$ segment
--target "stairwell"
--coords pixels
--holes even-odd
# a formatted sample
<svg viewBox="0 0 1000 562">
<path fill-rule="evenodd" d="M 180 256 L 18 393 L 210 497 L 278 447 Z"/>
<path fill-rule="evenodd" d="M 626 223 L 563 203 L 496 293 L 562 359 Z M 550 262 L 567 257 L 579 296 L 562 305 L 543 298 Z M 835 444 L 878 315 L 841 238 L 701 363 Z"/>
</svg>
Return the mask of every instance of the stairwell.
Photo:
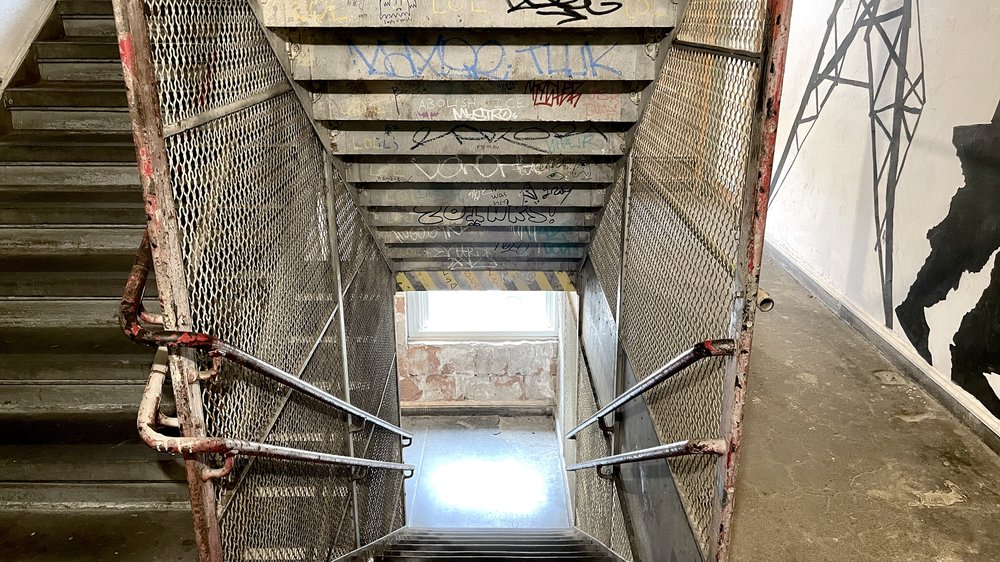
<svg viewBox="0 0 1000 562">
<path fill-rule="evenodd" d="M 560 560 L 582 562 L 610 562 L 619 560 L 593 539 L 576 530 L 562 529 L 509 530 L 505 529 L 407 529 L 387 544 L 383 552 L 375 558 L 376 562 L 489 562 L 536 560 Z"/>
<path fill-rule="evenodd" d="M 547 8 L 544 4 L 501 2 L 488 9 L 483 2 L 379 2 L 379 14 L 356 3 L 320 3 L 292 0 L 260 3 L 261 22 L 286 41 L 292 77 L 310 94 L 307 110 L 320 125 L 321 135 L 356 197 L 385 254 L 396 271 L 454 271 L 513 270 L 574 272 L 579 269 L 625 150 L 631 129 L 639 117 L 642 96 L 656 76 L 661 42 L 676 23 L 678 5 L 666 2 L 625 2 L 619 9 Z"/>
<path fill-rule="evenodd" d="M 117 304 L 145 224 L 135 165 L 135 155 L 110 0 L 61 0 L 13 83 L 3 91 L 2 100 L 10 116 L 10 130 L 0 137 L 0 518 L 10 530 L 27 520 L 50 527 L 63 520 L 68 528 L 89 529 L 75 546 L 86 549 L 112 534 L 129 534 L 130 517 L 150 525 L 150 512 L 174 511 L 187 520 L 187 490 L 180 461 L 154 452 L 140 441 L 136 431 L 136 410 L 154 353 L 125 340 L 117 324 Z M 59 541 L 52 540 L 50 559 L 61 559 Z M 177 520 L 176 516 L 160 514 L 152 520 Z"/>
<path fill-rule="evenodd" d="M 0 140 L 0 284 L 2 469 L 0 516 L 34 510 L 185 513 L 188 490 L 202 560 L 295 560 L 336 558 L 366 544 L 379 543 L 378 560 L 611 559 L 630 550 L 627 524 L 639 504 L 623 505 L 621 483 L 581 472 L 582 508 L 573 531 L 397 530 L 405 524 L 400 435 L 391 325 L 394 289 L 583 289 L 583 308 L 596 305 L 603 335 L 616 339 L 590 347 L 625 357 L 594 385 L 581 344 L 577 422 L 623 387 L 632 357 L 644 377 L 670 353 L 732 329 L 661 333 L 662 312 L 677 304 L 645 286 L 626 288 L 627 211 L 641 211 L 646 224 L 634 234 L 636 260 L 657 267 L 681 263 L 672 253 L 726 241 L 719 263 L 694 264 L 719 275 L 718 293 L 701 299 L 731 316 L 736 233 L 763 223 L 725 224 L 740 208 L 753 159 L 742 152 L 754 138 L 721 143 L 738 121 L 748 127 L 755 113 L 761 45 L 729 45 L 712 34 L 738 25 L 695 13 L 691 43 L 680 50 L 674 76 L 660 69 L 681 6 L 672 2 L 540 3 L 507 1 L 487 10 L 479 0 L 418 1 L 204 0 L 114 0 L 126 72 L 122 71 L 110 1 L 59 0 L 56 13 L 14 86 L 3 93 L 11 124 Z M 195 353 L 172 355 L 170 373 L 178 382 L 178 417 L 189 446 L 155 436 L 149 441 L 191 458 L 188 488 L 179 462 L 140 445 L 134 421 L 152 353 L 122 337 L 116 317 L 118 299 L 147 218 L 167 315 L 163 327 L 196 333 L 140 335 L 168 346 L 234 345 L 217 354 L 223 369 L 207 371 Z M 682 482 L 700 512 L 681 529 L 693 552 L 714 554 L 728 543 L 728 514 L 712 494 L 733 472 L 704 455 L 697 466 L 698 482 Z M 694 185 L 717 160 L 731 160 L 730 183 L 675 201 L 653 190 L 658 183 Z M 701 412 L 712 429 L 699 433 L 643 425 L 651 443 L 716 436 L 718 415 Z M 669 205 L 707 216 L 719 233 L 674 229 L 686 218 L 665 220 Z M 577 461 L 612 454 L 611 442 L 593 426 L 594 447 L 579 445 Z M 644 137 L 645 149 L 632 152 L 646 176 L 629 201 L 632 135 Z M 685 135 L 711 142 L 703 161 L 677 145 Z M 366 413 L 388 419 L 377 432 L 372 417 L 349 418 L 334 402 L 340 398 Z M 658 342 L 627 341 L 617 324 L 645 327 Z M 343 458 L 384 462 L 377 470 L 345 472 Z M 144 213 L 130 128 L 136 131 L 148 218 Z M 655 120 L 643 117 L 644 105 L 653 95 L 679 103 L 661 103 Z M 763 26 L 761 13 L 741 18 L 754 34 Z M 719 89 L 738 89 L 743 98 L 731 104 Z M 122 79 L 129 84 L 133 124 L 126 109 Z M 158 432 L 155 399 L 146 429 Z M 710 387 L 702 403 L 732 390 Z M 744 295 L 756 294 L 755 277 L 746 282 Z M 720 455 L 719 444 L 696 454 Z M 633 317 L 647 307 L 654 320 Z M 586 324 L 578 336 L 592 344 Z"/>
</svg>

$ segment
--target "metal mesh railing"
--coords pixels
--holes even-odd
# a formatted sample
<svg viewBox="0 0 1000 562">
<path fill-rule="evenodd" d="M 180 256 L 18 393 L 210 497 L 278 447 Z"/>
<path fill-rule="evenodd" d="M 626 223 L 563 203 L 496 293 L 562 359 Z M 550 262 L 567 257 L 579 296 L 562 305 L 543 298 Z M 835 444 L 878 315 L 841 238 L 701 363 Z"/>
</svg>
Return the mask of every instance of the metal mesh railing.
<svg viewBox="0 0 1000 562">
<path fill-rule="evenodd" d="M 248 0 L 114 0 L 143 176 L 159 178 L 146 195 L 168 213 L 153 211 L 150 231 L 161 291 L 171 324 L 184 323 L 183 329 L 212 335 L 251 356 L 373 414 L 384 412 L 398 425 L 398 393 L 394 382 L 393 277 L 342 182 L 326 168 L 322 145 Z M 199 484 L 215 502 L 193 502 L 210 508 L 193 510 L 203 560 L 331 560 L 367 543 L 402 525 L 402 471 L 372 467 L 368 473 L 331 464 L 238 457 L 231 472 L 211 484 Z M 401 463 L 400 436 L 368 422 L 355 434 L 342 411 L 282 386 L 250 369 L 223 361 L 221 371 L 178 405 L 181 424 L 207 437 L 226 437 L 313 452 Z M 208 368 L 210 358 L 174 354 L 173 369 Z M 354 508 L 373 509 L 356 530 Z M 155 92 L 156 100 L 144 100 L 142 91 Z M 221 458 L 205 458 L 206 464 L 223 463 Z"/>
<path fill-rule="evenodd" d="M 765 35 L 765 20 L 766 2 L 762 0 L 689 0 L 682 22 L 678 29 L 677 40 L 687 42 L 753 53 L 757 53 L 761 51 Z"/>
<path fill-rule="evenodd" d="M 622 508 L 614 480 L 603 478 L 594 470 L 573 472 L 575 526 L 609 547 L 626 561 L 633 560 Z M 576 393 L 576 418 L 573 425 L 581 422 L 596 412 L 598 406 L 591 377 L 581 348 L 576 380 L 570 384 Z M 591 425 L 576 436 L 573 463 L 610 455 L 611 443 L 599 426 Z"/>
<path fill-rule="evenodd" d="M 576 481 L 575 502 L 576 526 L 597 540 L 607 545 L 611 544 L 611 531 L 613 499 L 615 488 L 612 481 L 600 477 L 596 470 L 578 472 L 575 477 Z M 577 462 L 606 456 L 611 453 L 610 442 L 598 426 L 591 425 L 576 436 L 576 446 Z M 598 408 L 590 375 L 581 352 L 578 369 L 577 394 L 577 423 L 581 422 L 597 411 Z"/>
<path fill-rule="evenodd" d="M 623 168 L 618 171 L 615 183 L 607 199 L 601 220 L 595 231 L 589 254 L 613 316 L 617 313 L 618 296 L 617 292 L 621 265 L 621 246 L 624 190 L 627 171 Z"/>
<path fill-rule="evenodd" d="M 151 50 L 160 99 L 160 108 L 165 124 L 170 125 L 246 99 L 250 93 L 257 93 L 286 84 L 285 77 L 252 11 L 244 0 L 145 0 Z"/>
<path fill-rule="evenodd" d="M 628 182 L 621 200 L 615 199 L 616 186 L 588 254 L 613 315 L 619 263 L 622 267 L 620 317 L 616 321 L 621 347 L 641 380 L 696 343 L 717 338 L 737 340 L 735 356 L 702 359 L 644 394 L 658 438 L 664 444 L 692 439 L 723 438 L 731 448 L 738 447 L 743 387 L 734 380 L 745 375 L 753 322 L 753 297 L 758 287 L 760 245 L 766 208 L 760 206 L 758 174 L 768 173 L 773 141 L 761 138 L 766 126 L 774 126 L 780 89 L 763 91 L 761 71 L 778 40 L 778 64 L 782 66 L 788 22 L 775 39 L 766 17 L 784 13 L 790 3 L 778 0 L 690 0 L 636 131 L 631 149 Z M 715 455 L 695 454 L 668 459 L 689 522 L 705 557 L 725 557 L 735 455 L 720 460 Z M 780 83 L 781 69 L 769 64 L 768 88 Z M 621 529 L 611 535 L 609 545 L 623 545 Z M 624 240 L 619 235 L 623 215 L 627 217 Z"/>
<path fill-rule="evenodd" d="M 747 61 L 676 49 L 670 53 L 645 116 L 635 138 L 631 189 L 629 239 L 642 242 L 628 246 L 623 285 L 622 343 L 638 372 L 647 375 L 692 344 L 712 337 L 735 337 L 732 321 L 736 296 L 736 275 L 752 122 L 757 82 L 757 67 Z M 718 434 L 721 417 L 726 359 L 712 359 L 694 366 L 650 392 L 646 399 L 662 443 Z M 692 456 L 670 460 L 696 533 L 707 546 L 715 501 L 715 458 Z"/>
</svg>

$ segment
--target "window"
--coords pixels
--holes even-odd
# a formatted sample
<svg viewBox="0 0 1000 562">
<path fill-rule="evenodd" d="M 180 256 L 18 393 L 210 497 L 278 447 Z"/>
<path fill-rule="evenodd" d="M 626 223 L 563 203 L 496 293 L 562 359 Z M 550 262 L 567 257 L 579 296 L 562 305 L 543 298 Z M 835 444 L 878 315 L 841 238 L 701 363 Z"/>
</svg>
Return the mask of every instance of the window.
<svg viewBox="0 0 1000 562">
<path fill-rule="evenodd" d="M 406 293 L 407 325 L 410 339 L 441 339 L 496 340 L 550 338 L 557 337 L 556 308 L 555 292 L 529 291 L 422 291 Z"/>
</svg>

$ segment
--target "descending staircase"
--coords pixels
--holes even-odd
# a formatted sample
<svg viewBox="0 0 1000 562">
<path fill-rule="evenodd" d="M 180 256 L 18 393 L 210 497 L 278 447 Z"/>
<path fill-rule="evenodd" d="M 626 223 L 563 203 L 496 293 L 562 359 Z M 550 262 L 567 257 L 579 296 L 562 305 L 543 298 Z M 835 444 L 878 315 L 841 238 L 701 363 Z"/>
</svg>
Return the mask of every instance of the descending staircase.
<svg viewBox="0 0 1000 562">
<path fill-rule="evenodd" d="M 320 124 L 324 136 L 395 271 L 462 270 L 523 270 L 576 271 L 581 263 L 640 108 L 641 95 L 656 75 L 659 43 L 676 22 L 678 5 L 670 2 L 605 2 L 600 8 L 527 2 L 483 2 L 476 0 L 437 2 L 391 1 L 366 3 L 291 0 L 260 2 L 262 22 L 287 41 L 292 76 L 310 93 L 307 109 Z"/>
<path fill-rule="evenodd" d="M 537 560 L 561 560 L 581 562 L 606 562 L 620 560 L 597 542 L 575 530 L 565 529 L 408 529 L 387 546 L 382 554 L 374 559 L 379 562 L 491 562 Z"/>
<path fill-rule="evenodd" d="M 34 43 L 32 56 L 2 95 L 13 129 L 0 137 L 0 510 L 60 509 L 50 517 L 77 517 L 72 509 L 163 510 L 187 509 L 182 465 L 173 458 L 157 454 L 140 442 L 135 427 L 137 406 L 153 354 L 125 339 L 117 326 L 116 307 L 145 224 L 135 166 L 135 160 L 110 0 L 60 0 L 50 26 Z"/>
</svg>

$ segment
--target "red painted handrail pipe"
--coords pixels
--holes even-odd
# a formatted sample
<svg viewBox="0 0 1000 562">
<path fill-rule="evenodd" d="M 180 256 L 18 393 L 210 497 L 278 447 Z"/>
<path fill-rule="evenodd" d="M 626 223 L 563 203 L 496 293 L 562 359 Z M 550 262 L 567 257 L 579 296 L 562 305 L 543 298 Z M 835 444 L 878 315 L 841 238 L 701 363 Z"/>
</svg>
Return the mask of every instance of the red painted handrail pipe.
<svg viewBox="0 0 1000 562">
<path fill-rule="evenodd" d="M 214 336 L 203 333 L 146 328 L 139 320 L 144 313 L 142 299 L 149 273 L 153 266 L 152 253 L 148 232 L 144 232 L 135 261 L 130 272 L 120 304 L 119 321 L 123 332 L 132 340 L 140 344 L 153 347 L 165 347 L 169 349 L 188 348 L 207 351 L 218 363 L 224 358 L 254 371 L 274 381 L 328 405 L 399 435 L 405 440 L 412 440 L 412 434 L 391 423 L 352 405 L 309 383 Z M 147 318 L 155 316 L 146 314 Z"/>
<path fill-rule="evenodd" d="M 216 437 L 177 437 L 164 435 L 157 430 L 158 420 L 162 418 L 159 407 L 168 368 L 162 359 L 154 362 L 138 409 L 137 428 L 143 442 L 157 451 L 182 455 L 187 458 L 199 454 L 219 454 L 225 457 L 225 465 L 217 469 L 205 469 L 201 477 L 206 480 L 225 476 L 232 470 L 235 456 L 240 455 L 358 467 L 410 471 L 414 470 L 414 465 L 372 460 L 292 448 L 263 443 Z"/>
</svg>

